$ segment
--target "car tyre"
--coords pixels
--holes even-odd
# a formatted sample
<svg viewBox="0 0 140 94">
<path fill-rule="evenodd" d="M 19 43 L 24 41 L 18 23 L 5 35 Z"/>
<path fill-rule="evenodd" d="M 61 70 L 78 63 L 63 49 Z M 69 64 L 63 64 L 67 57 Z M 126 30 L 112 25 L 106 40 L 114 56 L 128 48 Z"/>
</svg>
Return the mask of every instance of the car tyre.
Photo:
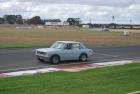
<svg viewBox="0 0 140 94">
<path fill-rule="evenodd" d="M 87 61 L 87 55 L 85 54 L 81 54 L 79 58 L 79 60 L 83 62 Z"/>
<path fill-rule="evenodd" d="M 50 61 L 52 62 L 50 63 L 57 64 L 60 62 L 60 57 L 58 55 L 53 55 L 55 56 L 52 56 Z"/>
</svg>

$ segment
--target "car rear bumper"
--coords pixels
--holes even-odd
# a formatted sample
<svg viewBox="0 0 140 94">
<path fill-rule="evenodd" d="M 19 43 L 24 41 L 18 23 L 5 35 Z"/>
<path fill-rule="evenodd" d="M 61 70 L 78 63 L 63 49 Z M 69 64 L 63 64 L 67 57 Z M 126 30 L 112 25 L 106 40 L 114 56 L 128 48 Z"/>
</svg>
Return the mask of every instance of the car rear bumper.
<svg viewBox="0 0 140 94">
<path fill-rule="evenodd" d="M 93 54 L 89 54 L 88 57 L 90 60 L 93 56 Z"/>
</svg>

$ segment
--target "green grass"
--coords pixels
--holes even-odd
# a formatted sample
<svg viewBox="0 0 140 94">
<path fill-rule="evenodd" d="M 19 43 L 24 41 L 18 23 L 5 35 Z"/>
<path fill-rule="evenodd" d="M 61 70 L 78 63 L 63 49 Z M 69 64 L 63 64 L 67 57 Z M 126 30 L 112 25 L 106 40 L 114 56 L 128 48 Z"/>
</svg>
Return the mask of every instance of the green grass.
<svg viewBox="0 0 140 94">
<path fill-rule="evenodd" d="M 12 77 L 6 78 L 0 78 L 0 94 L 126 94 L 126 93 L 138 90 L 140 90 L 140 64 L 127 64 L 129 65 L 118 66 L 101 68 L 91 69 L 83 71 L 71 73 L 72 72 L 64 72 L 62 71 L 50 73 L 40 74 L 33 75 L 27 76 Z"/>
</svg>

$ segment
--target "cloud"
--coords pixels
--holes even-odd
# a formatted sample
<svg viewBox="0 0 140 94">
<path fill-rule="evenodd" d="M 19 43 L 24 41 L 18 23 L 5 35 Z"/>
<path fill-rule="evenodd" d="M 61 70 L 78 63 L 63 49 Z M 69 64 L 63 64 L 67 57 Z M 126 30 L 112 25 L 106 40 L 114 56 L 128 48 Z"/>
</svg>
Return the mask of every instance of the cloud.
<svg viewBox="0 0 140 94">
<path fill-rule="evenodd" d="M 21 2 L 31 2 L 36 3 L 47 4 L 45 3 L 54 4 L 76 4 L 85 5 L 100 6 L 104 6 L 119 7 L 126 7 L 132 5 L 130 4 L 135 4 L 140 3 L 140 1 L 138 0 L 18 0 Z"/>
<path fill-rule="evenodd" d="M 112 16 L 116 16 L 115 17 L 116 22 L 128 23 L 130 19 L 133 19 L 133 22 L 136 23 L 140 23 L 140 18 L 139 20 L 140 12 L 140 1 L 138 0 L 0 0 L 0 12 L 1 12 L 0 16 L 2 16 L 5 14 L 19 14 L 23 15 L 24 18 L 29 18 L 37 15 L 40 16 L 45 19 L 48 18 L 59 18 L 64 20 L 68 18 L 69 17 L 78 17 L 87 22 L 91 19 L 95 22 L 106 23 L 110 23 L 112 20 Z"/>
</svg>

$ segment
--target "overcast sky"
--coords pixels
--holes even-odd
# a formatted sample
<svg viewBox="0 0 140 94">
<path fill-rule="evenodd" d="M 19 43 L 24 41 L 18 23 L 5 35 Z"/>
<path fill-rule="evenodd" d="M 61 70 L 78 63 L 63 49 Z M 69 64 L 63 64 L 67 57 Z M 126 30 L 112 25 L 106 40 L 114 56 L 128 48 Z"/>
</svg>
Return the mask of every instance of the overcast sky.
<svg viewBox="0 0 140 94">
<path fill-rule="evenodd" d="M 0 0 L 0 17 L 1 17 L 6 14 L 20 14 L 24 17 L 22 18 L 29 18 L 37 15 L 44 19 L 56 18 L 60 18 L 61 20 L 65 20 L 69 17 L 76 17 L 81 18 L 82 21 L 83 19 L 83 22 L 89 22 L 91 21 L 93 23 L 111 23 L 112 21 L 112 16 L 114 16 L 115 17 L 114 22 L 117 23 L 124 23 L 129 24 L 131 19 L 133 24 L 140 24 L 140 0 Z"/>
</svg>

